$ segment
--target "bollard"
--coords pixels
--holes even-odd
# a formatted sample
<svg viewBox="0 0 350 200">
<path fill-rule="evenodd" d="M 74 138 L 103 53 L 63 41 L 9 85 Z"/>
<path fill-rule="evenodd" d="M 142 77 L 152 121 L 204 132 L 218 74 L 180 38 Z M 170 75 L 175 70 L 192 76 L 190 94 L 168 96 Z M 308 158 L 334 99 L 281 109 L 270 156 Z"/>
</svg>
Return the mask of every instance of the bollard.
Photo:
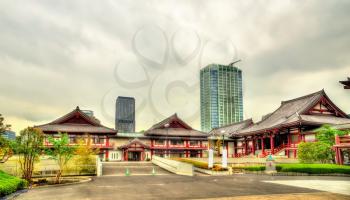
<svg viewBox="0 0 350 200">
<path fill-rule="evenodd" d="M 152 175 L 155 175 L 156 174 L 154 166 L 152 170 Z"/>
<path fill-rule="evenodd" d="M 130 173 L 128 168 L 127 167 L 125 174 L 125 176 L 130 176 Z"/>
</svg>

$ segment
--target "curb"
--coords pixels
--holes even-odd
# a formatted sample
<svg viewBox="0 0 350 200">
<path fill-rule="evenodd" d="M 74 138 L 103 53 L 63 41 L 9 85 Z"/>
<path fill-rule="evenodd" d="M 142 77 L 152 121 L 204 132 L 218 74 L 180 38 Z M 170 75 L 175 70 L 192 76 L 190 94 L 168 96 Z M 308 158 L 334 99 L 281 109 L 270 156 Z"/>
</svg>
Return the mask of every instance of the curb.
<svg viewBox="0 0 350 200">
<path fill-rule="evenodd" d="M 63 184 L 49 185 L 39 186 L 31 188 L 28 190 L 44 188 L 54 187 L 58 187 L 70 185 L 74 185 L 88 182 L 92 181 L 92 179 L 90 176 L 89 178 L 82 180 L 78 182 L 68 183 Z"/>
</svg>

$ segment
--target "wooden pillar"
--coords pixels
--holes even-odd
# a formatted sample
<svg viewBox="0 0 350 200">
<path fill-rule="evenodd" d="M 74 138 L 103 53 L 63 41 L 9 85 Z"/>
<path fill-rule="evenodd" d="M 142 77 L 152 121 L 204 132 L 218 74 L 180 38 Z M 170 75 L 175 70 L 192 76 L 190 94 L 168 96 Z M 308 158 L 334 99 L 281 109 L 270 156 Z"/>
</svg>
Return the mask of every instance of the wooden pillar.
<svg viewBox="0 0 350 200">
<path fill-rule="evenodd" d="M 337 146 L 335 149 L 335 158 L 336 164 L 340 164 L 339 159 L 339 154 Z"/>
<path fill-rule="evenodd" d="M 246 138 L 244 138 L 244 154 L 247 155 L 248 155 L 247 152 L 248 143 L 246 142 L 248 142 Z"/>
<path fill-rule="evenodd" d="M 107 135 L 106 140 L 106 145 L 108 148 L 109 144 L 109 137 Z"/>
<path fill-rule="evenodd" d="M 288 133 L 287 138 L 287 142 L 289 148 L 291 144 L 291 136 L 288 131 L 287 135 Z"/>
<path fill-rule="evenodd" d="M 237 153 L 237 140 L 235 140 L 234 143 L 234 151 L 233 149 L 234 156 L 232 157 L 236 157 Z"/>
<path fill-rule="evenodd" d="M 294 153 L 294 158 L 298 157 L 297 156 L 297 150 L 295 148 Z"/>
<path fill-rule="evenodd" d="M 261 138 L 261 149 L 263 154 L 265 154 L 265 147 L 263 146 L 265 146 L 264 142 L 265 138 L 263 135 Z"/>
<path fill-rule="evenodd" d="M 229 155 L 228 157 L 229 154 L 228 153 L 229 151 L 228 150 L 229 142 L 227 142 L 226 149 L 226 155 L 228 159 Z"/>
<path fill-rule="evenodd" d="M 189 156 L 189 151 L 188 150 L 184 151 L 186 152 L 186 158 L 190 157 Z"/>
<path fill-rule="evenodd" d="M 274 154 L 274 135 L 273 132 L 270 136 L 270 142 L 271 150 L 271 154 Z"/>
<path fill-rule="evenodd" d="M 256 138 L 254 136 L 252 139 L 252 152 L 255 157 L 255 150 L 256 140 L 255 142 Z"/>
<path fill-rule="evenodd" d="M 109 158 L 109 150 L 107 150 L 109 149 L 105 150 L 105 159 L 108 160 Z"/>
</svg>

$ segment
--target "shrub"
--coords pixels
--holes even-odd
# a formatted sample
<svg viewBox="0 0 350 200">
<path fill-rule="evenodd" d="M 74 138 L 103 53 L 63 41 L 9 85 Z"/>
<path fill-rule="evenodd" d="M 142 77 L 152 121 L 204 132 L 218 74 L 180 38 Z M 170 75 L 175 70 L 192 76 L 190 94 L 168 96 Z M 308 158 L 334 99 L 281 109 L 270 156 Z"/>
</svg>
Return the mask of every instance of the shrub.
<svg viewBox="0 0 350 200">
<path fill-rule="evenodd" d="M 248 171 L 263 171 L 267 168 L 264 166 L 242 166 L 238 167 L 233 167 L 233 169 L 242 169 Z"/>
<path fill-rule="evenodd" d="M 330 174 L 334 173 L 341 174 L 350 174 L 350 166 L 337 165 L 333 164 L 279 164 L 276 166 L 276 170 L 280 172 L 295 172 L 313 174 Z"/>
<path fill-rule="evenodd" d="M 298 149 L 298 158 L 301 163 L 326 163 L 330 162 L 333 158 L 334 157 L 334 153 L 332 150 L 331 145 L 325 142 L 318 141 L 320 142 L 306 142 L 308 143 L 303 142 L 299 144 Z"/>
<path fill-rule="evenodd" d="M 10 194 L 20 189 L 22 189 L 26 187 L 27 185 L 27 181 L 24 180 L 7 174 L 1 171 L 0 172 L 0 197 Z"/>
</svg>

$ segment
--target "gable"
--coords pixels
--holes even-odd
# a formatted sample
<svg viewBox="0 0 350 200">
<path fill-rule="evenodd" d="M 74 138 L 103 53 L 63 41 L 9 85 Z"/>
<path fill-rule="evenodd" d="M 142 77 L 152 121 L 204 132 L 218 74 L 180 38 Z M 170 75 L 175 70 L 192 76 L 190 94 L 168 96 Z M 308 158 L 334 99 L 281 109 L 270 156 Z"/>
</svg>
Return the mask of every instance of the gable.
<svg viewBox="0 0 350 200">
<path fill-rule="evenodd" d="M 83 124 L 95 126 L 100 126 L 100 122 L 96 119 L 85 114 L 77 107 L 76 109 L 69 113 L 55 120 L 48 124 Z"/>
<path fill-rule="evenodd" d="M 148 131 L 150 130 L 159 129 L 173 128 L 177 129 L 180 128 L 188 130 L 193 130 L 192 127 L 191 127 L 177 116 L 177 114 L 175 114 L 165 119 L 157 124 L 153 125 Z M 169 124 L 168 125 L 168 126 L 165 125 Z"/>
<path fill-rule="evenodd" d="M 92 123 L 85 118 L 82 117 L 82 115 L 78 114 L 74 115 L 73 115 L 63 121 L 62 121 L 58 124 L 68 124 L 66 123 L 73 124 L 88 124 L 92 125 Z"/>
<path fill-rule="evenodd" d="M 175 120 L 173 122 L 172 120 L 169 124 L 169 128 L 177 128 L 190 129 L 187 124 L 182 123 L 181 121 Z"/>
<path fill-rule="evenodd" d="M 348 118 L 346 114 L 341 110 L 325 95 L 323 95 L 318 102 L 313 105 L 307 112 L 306 114 L 317 115 L 326 115 L 330 116 L 343 117 Z"/>
</svg>

